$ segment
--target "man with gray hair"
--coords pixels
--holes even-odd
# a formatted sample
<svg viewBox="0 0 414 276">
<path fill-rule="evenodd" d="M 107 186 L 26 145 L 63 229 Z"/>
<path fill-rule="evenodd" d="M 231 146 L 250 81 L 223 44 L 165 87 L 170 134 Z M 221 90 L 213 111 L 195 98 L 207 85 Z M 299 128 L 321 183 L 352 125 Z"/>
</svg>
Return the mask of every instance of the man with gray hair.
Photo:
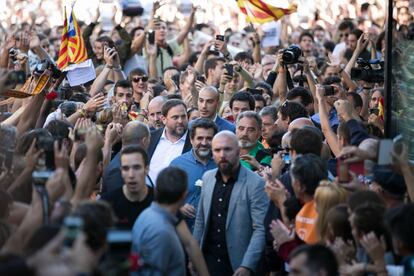
<svg viewBox="0 0 414 276">
<path fill-rule="evenodd" d="M 217 115 L 218 107 L 220 102 L 219 99 L 219 92 L 215 87 L 211 86 L 206 86 L 201 89 L 199 93 L 198 102 L 198 109 L 200 113 L 200 117 L 210 119 L 214 121 L 218 128 L 218 131 L 227 130 L 235 132 L 235 127 L 233 124 Z"/>
<path fill-rule="evenodd" d="M 139 121 L 132 121 L 127 123 L 123 130 L 122 135 L 122 146 L 123 148 L 129 145 L 137 145 L 141 147 L 147 151 L 150 139 L 150 132 L 148 126 L 143 123 Z M 107 168 L 105 169 L 102 180 L 102 195 L 123 186 L 123 180 L 120 169 L 121 165 L 121 155 L 119 151 L 113 158 Z M 152 180 L 147 176 L 146 181 L 147 185 L 153 186 Z"/>
<path fill-rule="evenodd" d="M 247 168 L 254 171 L 258 170 L 262 170 L 264 166 L 270 166 L 272 158 L 270 154 L 265 151 L 263 145 L 259 142 L 262 132 L 262 120 L 256 112 L 252 111 L 246 111 L 238 115 L 236 123 L 236 135 L 238 139 L 240 148 L 241 148 L 240 153 L 241 164 Z"/>
</svg>

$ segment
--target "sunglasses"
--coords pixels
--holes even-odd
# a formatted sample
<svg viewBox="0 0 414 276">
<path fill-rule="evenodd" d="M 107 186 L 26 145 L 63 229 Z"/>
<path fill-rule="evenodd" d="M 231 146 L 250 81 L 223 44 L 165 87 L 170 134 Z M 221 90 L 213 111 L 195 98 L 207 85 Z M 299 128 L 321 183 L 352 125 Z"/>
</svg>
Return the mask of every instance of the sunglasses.
<svg viewBox="0 0 414 276">
<path fill-rule="evenodd" d="M 340 34 L 339 37 L 341 38 L 345 36 L 346 37 L 350 36 L 349 35 L 348 33 L 342 33 L 344 34 Z"/>
<path fill-rule="evenodd" d="M 148 81 L 148 77 L 146 76 L 143 76 L 139 77 L 133 77 L 132 80 L 133 82 L 138 83 L 139 81 L 146 82 Z"/>
</svg>

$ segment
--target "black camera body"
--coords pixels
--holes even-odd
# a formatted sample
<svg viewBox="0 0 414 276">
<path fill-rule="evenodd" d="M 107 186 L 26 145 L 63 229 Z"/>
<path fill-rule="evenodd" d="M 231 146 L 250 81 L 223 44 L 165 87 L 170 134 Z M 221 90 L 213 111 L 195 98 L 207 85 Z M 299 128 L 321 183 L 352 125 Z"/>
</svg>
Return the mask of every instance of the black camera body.
<svg viewBox="0 0 414 276">
<path fill-rule="evenodd" d="M 282 59 L 284 64 L 294 64 L 299 63 L 299 58 L 302 54 L 302 50 L 296 45 L 292 45 L 287 48 L 283 50 Z"/>
<path fill-rule="evenodd" d="M 365 81 L 369 83 L 377 83 L 384 82 L 384 63 L 383 61 L 375 60 L 365 60 L 361 58 L 358 58 L 357 63 L 357 68 L 352 68 L 351 71 L 351 79 L 356 80 L 361 80 Z M 375 69 L 374 70 L 373 65 L 379 65 L 380 69 Z"/>
<path fill-rule="evenodd" d="M 36 66 L 34 70 L 34 74 L 39 76 L 41 75 L 47 70 L 51 71 L 52 78 L 57 79 L 59 78 L 62 72 L 49 60 L 48 59 L 44 59 L 38 64 Z"/>
</svg>

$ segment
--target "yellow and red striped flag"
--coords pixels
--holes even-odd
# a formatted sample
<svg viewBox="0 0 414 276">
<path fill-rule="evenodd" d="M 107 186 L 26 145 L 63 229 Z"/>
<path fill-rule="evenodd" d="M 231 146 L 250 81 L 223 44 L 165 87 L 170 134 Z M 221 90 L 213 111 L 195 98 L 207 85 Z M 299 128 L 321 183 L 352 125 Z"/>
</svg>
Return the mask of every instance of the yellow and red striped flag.
<svg viewBox="0 0 414 276">
<path fill-rule="evenodd" d="M 70 62 L 71 63 L 79 64 L 87 60 L 88 56 L 87 57 L 87 52 L 83 38 L 81 34 L 81 32 L 72 9 L 71 15 L 69 20 L 68 33 L 68 50 Z"/>
<path fill-rule="evenodd" d="M 66 7 L 64 9 L 64 21 L 62 33 L 61 42 L 58 58 L 57 65 L 60 70 L 64 69 L 65 68 L 69 65 L 68 46 L 68 28 L 67 24 Z"/>
<path fill-rule="evenodd" d="M 378 107 L 378 111 L 379 109 L 378 115 L 379 119 L 384 120 L 384 97 L 381 97 L 379 100 Z"/>
<path fill-rule="evenodd" d="M 57 64 L 59 69 L 62 70 L 71 64 L 78 64 L 83 62 L 88 59 L 87 53 L 84 41 L 82 37 L 80 29 L 72 9 L 71 15 L 68 23 L 68 20 L 67 22 L 66 9 L 65 7 L 64 21 L 61 42 Z"/>
<path fill-rule="evenodd" d="M 239 7 L 242 13 L 244 13 L 247 17 L 247 21 L 251 23 L 259 23 L 261 24 L 272 21 L 277 21 L 285 15 L 290 14 L 297 11 L 297 4 L 290 4 L 288 8 L 284 8 L 276 7 L 266 3 L 261 0 L 236 0 Z"/>
</svg>

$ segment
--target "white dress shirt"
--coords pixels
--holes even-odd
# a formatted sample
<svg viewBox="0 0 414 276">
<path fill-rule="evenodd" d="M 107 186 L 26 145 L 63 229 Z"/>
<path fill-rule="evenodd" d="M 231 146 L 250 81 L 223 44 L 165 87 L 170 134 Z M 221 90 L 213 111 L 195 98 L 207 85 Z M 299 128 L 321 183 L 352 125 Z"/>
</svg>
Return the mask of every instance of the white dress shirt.
<svg viewBox="0 0 414 276">
<path fill-rule="evenodd" d="M 166 130 L 165 128 L 159 141 L 154 152 L 151 160 L 150 165 L 149 175 L 155 185 L 159 173 L 161 170 L 169 166 L 172 160 L 181 155 L 185 144 L 186 138 L 188 134 L 187 130 L 182 137 L 178 141 L 174 142 L 169 141 L 165 134 Z"/>
</svg>

